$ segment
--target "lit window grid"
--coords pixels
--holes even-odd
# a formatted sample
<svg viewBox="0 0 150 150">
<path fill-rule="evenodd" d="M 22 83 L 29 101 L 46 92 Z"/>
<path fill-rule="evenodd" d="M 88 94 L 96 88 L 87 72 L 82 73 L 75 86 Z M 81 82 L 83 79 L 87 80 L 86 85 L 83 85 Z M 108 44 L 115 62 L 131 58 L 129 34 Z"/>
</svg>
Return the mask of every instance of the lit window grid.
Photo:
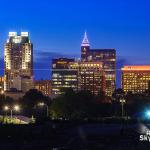
<svg viewBox="0 0 150 150">
<path fill-rule="evenodd" d="M 140 72 L 142 71 L 136 72 L 129 72 L 125 71 L 127 72 L 123 72 L 122 77 L 122 87 L 125 92 L 133 91 L 131 92 L 135 93 L 139 93 L 146 92 L 144 91 L 149 89 L 150 77 L 150 71 L 148 72 Z"/>
</svg>

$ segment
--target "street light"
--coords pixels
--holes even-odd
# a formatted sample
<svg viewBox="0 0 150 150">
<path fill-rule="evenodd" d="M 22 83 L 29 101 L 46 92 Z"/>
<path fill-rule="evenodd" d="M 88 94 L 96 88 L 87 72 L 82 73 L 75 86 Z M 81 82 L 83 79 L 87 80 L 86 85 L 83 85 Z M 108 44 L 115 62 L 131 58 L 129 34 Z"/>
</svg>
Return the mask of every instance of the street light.
<svg viewBox="0 0 150 150">
<path fill-rule="evenodd" d="M 148 119 L 150 119 L 150 110 L 147 110 L 145 113 L 145 117 Z"/>
<path fill-rule="evenodd" d="M 3 95 L 4 94 L 4 90 L 1 90 L 1 94 Z"/>
<path fill-rule="evenodd" d="M 4 110 L 7 111 L 8 111 L 9 107 L 8 106 L 4 106 Z"/>
<path fill-rule="evenodd" d="M 19 105 L 15 105 L 14 108 L 15 111 L 19 111 L 20 109 Z"/>
<path fill-rule="evenodd" d="M 126 100 L 124 99 L 120 99 L 120 101 L 122 108 L 121 106 L 122 118 L 124 115 L 124 105 L 126 102 Z"/>
<path fill-rule="evenodd" d="M 4 109 L 7 113 L 8 110 L 10 110 L 11 120 L 12 123 L 13 114 L 13 110 L 17 112 L 20 110 L 20 106 L 19 105 L 15 105 L 12 107 L 10 107 L 6 105 L 5 107 L 4 105 Z"/>
<path fill-rule="evenodd" d="M 5 118 L 6 116 L 6 124 L 7 122 L 7 112 L 9 109 L 9 107 L 8 106 L 4 106 L 4 110 L 6 111 Z"/>
<path fill-rule="evenodd" d="M 48 105 L 43 102 L 39 102 L 37 105 L 41 107 L 47 106 L 46 107 L 46 112 L 48 118 L 49 116 L 49 109 Z"/>
<path fill-rule="evenodd" d="M 38 106 L 45 106 L 45 103 L 44 102 L 40 102 L 39 101 Z"/>
<path fill-rule="evenodd" d="M 14 109 L 16 112 L 20 111 L 20 106 L 19 105 L 15 105 L 13 108 L 12 110 L 11 108 L 11 121 L 12 123 L 13 111 Z"/>
</svg>

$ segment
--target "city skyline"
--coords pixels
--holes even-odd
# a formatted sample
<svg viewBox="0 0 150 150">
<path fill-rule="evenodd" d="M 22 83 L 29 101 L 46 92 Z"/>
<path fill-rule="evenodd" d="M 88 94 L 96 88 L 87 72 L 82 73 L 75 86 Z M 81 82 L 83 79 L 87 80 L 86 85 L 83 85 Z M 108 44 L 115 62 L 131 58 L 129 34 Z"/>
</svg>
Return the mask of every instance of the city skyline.
<svg viewBox="0 0 150 150">
<path fill-rule="evenodd" d="M 46 79 L 52 80 L 51 79 L 51 71 L 52 59 L 57 58 L 70 58 L 81 59 L 80 56 L 77 56 L 69 54 L 63 54 L 55 52 L 50 52 L 51 55 L 48 54 L 50 53 L 45 52 L 45 57 L 46 57 L 48 62 L 45 61 L 46 66 L 42 65 L 38 65 L 40 64 L 40 61 L 35 61 L 35 59 L 33 63 L 34 63 L 33 67 L 34 75 L 35 80 Z M 122 59 L 118 59 L 118 57 L 120 56 L 116 55 L 117 60 L 116 61 L 117 68 L 116 69 L 116 87 L 119 88 L 121 87 L 121 68 L 125 65 L 146 65 L 144 64 L 148 65 L 148 63 L 144 63 L 143 59 L 141 58 L 143 57 L 140 58 L 142 63 L 136 63 L 136 62 L 134 63 L 128 62 L 121 58 Z M 82 39 L 85 35 L 86 33 L 86 38 L 89 38 L 87 31 L 85 31 L 82 37 Z M 3 75 L 4 73 L 3 69 L 2 68 L 0 74 Z M 34 54 L 33 58 L 37 56 L 35 54 L 33 50 L 33 56 Z M 85 41 L 81 40 L 80 45 L 81 47 L 82 42 L 84 42 Z M 3 64 L 3 58 L 1 61 L 1 64 Z M 91 45 L 92 45 L 90 41 L 87 39 L 90 44 Z M 26 33 L 25 31 L 21 33 Z M 31 34 L 27 32 L 30 36 Z M 10 32 L 8 33 L 12 33 L 14 32 Z M 43 70 L 41 73 L 42 68 Z M 41 59 L 39 58 L 38 58 L 39 60 Z M 17 33 L 16 31 L 15 33 Z M 107 49 L 106 47 L 105 49 Z M 79 55 L 81 55 L 80 53 Z M 39 73 L 40 71 L 40 75 Z M 117 53 L 117 50 L 116 51 Z M 49 67 L 46 67 L 47 66 Z"/>
<path fill-rule="evenodd" d="M 149 56 L 150 24 L 150 18 L 148 14 L 150 13 L 150 5 L 148 0 L 140 1 L 142 0 L 129 0 L 122 2 L 118 0 L 98 1 L 85 0 L 81 1 L 77 0 L 75 2 L 71 2 L 67 0 L 61 1 L 48 1 L 50 0 L 41 1 L 35 4 L 33 0 L 31 1 L 28 0 L 25 2 L 30 4 L 22 9 L 22 3 L 18 0 L 11 1 L 9 0 L 1 2 L 0 17 L 1 21 L 0 28 L 0 56 L 1 68 L 0 75 L 3 71 L 3 58 L 4 44 L 6 41 L 8 31 L 28 31 L 32 40 L 34 44 L 34 69 L 41 68 L 45 69 L 49 69 L 50 64 L 50 60 L 54 57 L 58 56 L 62 57 L 75 57 L 73 56 L 80 57 L 80 45 L 83 37 L 83 33 L 86 29 L 92 48 L 115 48 L 117 51 L 117 69 L 119 69 L 124 65 L 137 64 L 150 64 Z M 37 79 L 44 77 L 47 79 L 49 79 L 48 73 L 43 72 L 40 77 L 39 73 L 35 73 Z M 121 78 L 119 70 L 117 74 L 118 78 Z M 118 88 L 120 85 L 120 80 L 117 84 Z M 4 9 L 6 5 L 8 9 Z M 141 50 L 142 52 L 142 58 L 141 55 Z"/>
<path fill-rule="evenodd" d="M 0 3 L 0 134 L 0 150 L 21 149 L 33 149 L 37 150 L 60 149 L 87 149 L 138 150 L 150 149 L 150 0 L 41 0 L 2 0 Z"/>
</svg>

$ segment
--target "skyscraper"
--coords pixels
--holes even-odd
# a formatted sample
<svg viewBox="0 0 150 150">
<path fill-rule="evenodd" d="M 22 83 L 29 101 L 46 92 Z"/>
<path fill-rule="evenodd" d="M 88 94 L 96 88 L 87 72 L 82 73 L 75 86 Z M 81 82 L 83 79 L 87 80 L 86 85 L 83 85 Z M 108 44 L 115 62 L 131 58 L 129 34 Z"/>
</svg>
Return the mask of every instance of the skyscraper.
<svg viewBox="0 0 150 150">
<path fill-rule="evenodd" d="M 103 67 L 102 68 L 105 74 L 106 86 L 106 95 L 111 96 L 114 90 L 115 90 L 116 82 L 116 50 L 114 49 L 92 49 L 90 48 L 90 44 L 87 35 L 86 31 L 81 45 L 81 61 L 84 62 L 101 62 Z"/>
<path fill-rule="evenodd" d="M 82 62 L 87 62 L 88 61 L 88 57 L 90 50 L 90 45 L 87 35 L 86 31 L 81 45 L 81 58 Z"/>
<path fill-rule="evenodd" d="M 84 90 L 89 91 L 94 95 L 98 95 L 101 92 L 105 92 L 105 77 L 102 67 L 102 63 L 98 62 L 81 62 L 79 66 L 79 86 L 80 90 Z"/>
<path fill-rule="evenodd" d="M 77 74 L 78 84 L 78 91 L 84 90 L 86 91 L 90 91 L 93 95 L 97 95 L 101 92 L 105 92 L 105 75 L 102 68 L 102 63 L 98 62 L 75 62 L 70 64 L 70 68 L 71 70 L 75 70 L 79 73 Z"/>
<path fill-rule="evenodd" d="M 55 95 L 60 95 L 64 93 L 67 88 L 71 88 L 76 91 L 78 88 L 78 70 L 76 68 L 74 69 L 71 68 L 71 65 L 75 63 L 75 60 L 74 59 L 64 58 L 61 58 L 57 59 L 53 59 L 52 62 L 52 94 Z"/>
<path fill-rule="evenodd" d="M 149 89 L 150 75 L 150 66 L 125 66 L 121 69 L 122 71 L 122 89 L 123 89 L 125 93 L 129 92 L 129 91 L 133 93 L 142 93 Z"/>
<path fill-rule="evenodd" d="M 30 40 L 28 32 L 21 32 L 20 36 L 19 34 L 18 36 L 17 32 L 9 32 L 9 36 L 7 41 L 5 45 L 4 56 L 5 71 L 4 80 L 4 89 L 5 91 L 9 91 L 12 89 L 16 89 L 16 90 L 25 92 L 32 88 L 33 82 L 33 45 Z"/>
</svg>

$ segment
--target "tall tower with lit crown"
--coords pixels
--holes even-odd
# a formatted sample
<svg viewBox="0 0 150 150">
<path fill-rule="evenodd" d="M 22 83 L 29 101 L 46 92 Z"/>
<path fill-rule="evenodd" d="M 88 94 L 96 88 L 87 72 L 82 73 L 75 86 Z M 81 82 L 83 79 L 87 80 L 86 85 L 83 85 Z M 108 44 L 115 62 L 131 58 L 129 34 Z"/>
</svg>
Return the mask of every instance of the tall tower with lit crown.
<svg viewBox="0 0 150 150">
<path fill-rule="evenodd" d="M 87 35 L 87 33 L 85 32 L 83 40 L 81 46 L 81 60 L 82 62 L 86 62 L 87 60 L 87 54 L 90 49 L 90 45 Z"/>
<path fill-rule="evenodd" d="M 19 34 L 18 36 L 17 32 L 9 32 L 9 36 L 7 41 L 5 45 L 4 56 L 5 71 L 4 88 L 5 91 L 11 91 L 11 89 L 16 89 L 17 91 L 21 91 L 25 92 L 29 90 L 32 86 L 33 78 L 33 46 L 29 38 L 29 33 L 27 32 L 21 32 L 20 36 Z"/>
<path fill-rule="evenodd" d="M 116 50 L 114 49 L 94 49 L 90 48 L 90 44 L 88 38 L 87 39 L 87 34 L 85 31 L 83 42 L 82 40 L 81 49 L 81 61 L 84 62 L 98 62 L 102 63 L 102 69 L 105 75 L 105 86 L 106 84 L 105 92 L 107 96 L 112 96 L 113 91 L 114 92 L 116 84 Z"/>
</svg>

